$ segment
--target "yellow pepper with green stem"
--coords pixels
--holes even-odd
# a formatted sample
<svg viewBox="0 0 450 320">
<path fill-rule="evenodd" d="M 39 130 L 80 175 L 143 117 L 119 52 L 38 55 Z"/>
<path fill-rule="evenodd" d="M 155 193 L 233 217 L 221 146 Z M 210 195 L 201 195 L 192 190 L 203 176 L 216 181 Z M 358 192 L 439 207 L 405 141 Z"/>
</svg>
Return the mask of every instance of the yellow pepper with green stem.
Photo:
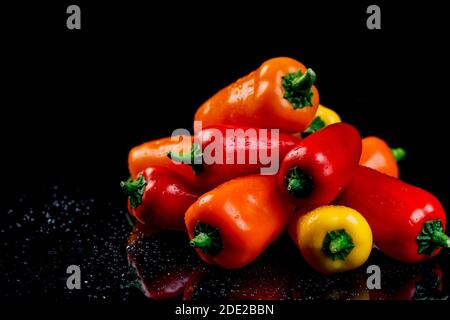
<svg viewBox="0 0 450 320">
<path fill-rule="evenodd" d="M 322 105 L 319 105 L 318 109 L 315 116 L 321 118 L 321 119 L 325 124 L 325 126 L 336 123 L 341 122 L 341 119 L 339 115 L 333 110 L 329 108 Z"/>
<path fill-rule="evenodd" d="M 305 260 L 316 270 L 323 273 L 333 273 L 346 271 L 354 269 L 365 263 L 369 256 L 372 248 L 372 233 L 369 225 L 362 215 L 355 210 L 344 206 L 330 206 L 325 206 L 319 207 L 307 213 L 300 211 L 293 217 L 289 224 L 289 233 L 294 242 L 297 246 Z"/>
</svg>

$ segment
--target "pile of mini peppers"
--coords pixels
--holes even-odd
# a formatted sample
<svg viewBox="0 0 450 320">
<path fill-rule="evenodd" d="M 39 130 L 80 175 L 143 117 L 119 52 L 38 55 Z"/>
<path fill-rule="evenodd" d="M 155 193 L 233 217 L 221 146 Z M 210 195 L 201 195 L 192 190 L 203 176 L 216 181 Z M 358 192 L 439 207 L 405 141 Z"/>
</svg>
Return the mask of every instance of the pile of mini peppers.
<svg viewBox="0 0 450 320">
<path fill-rule="evenodd" d="M 336 112 L 319 104 L 319 94 L 314 84 L 316 79 L 315 72 L 294 59 L 283 57 L 268 60 L 257 69 L 221 90 L 200 106 L 195 114 L 195 121 L 202 121 L 204 127 L 196 137 L 177 136 L 164 138 L 139 145 L 130 151 L 128 161 L 130 180 L 121 182 L 121 186 L 128 199 L 128 211 L 142 224 L 153 231 L 176 230 L 187 232 L 190 244 L 204 262 L 230 269 L 241 268 L 251 263 L 286 229 L 306 262 L 319 272 L 332 273 L 347 271 L 361 266 L 369 257 L 373 244 L 389 257 L 405 263 L 415 263 L 434 257 L 443 247 L 450 248 L 450 238 L 445 234 L 446 215 L 440 202 L 429 192 L 399 180 L 398 162 L 407 154 L 400 148 L 392 148 L 378 136 L 361 138 L 356 128 L 342 121 Z M 250 128 L 280 129 L 278 144 L 270 144 L 267 138 L 258 135 L 246 137 L 245 143 L 223 141 L 223 149 L 247 153 L 259 148 L 278 151 L 280 165 L 278 172 L 271 175 L 260 175 L 261 164 L 208 164 L 202 161 L 202 150 L 215 142 L 210 132 Z M 181 152 L 181 142 L 189 141 L 190 152 Z M 194 143 L 195 138 L 200 138 L 201 145 Z M 201 159 L 193 163 L 186 160 Z"/>
</svg>

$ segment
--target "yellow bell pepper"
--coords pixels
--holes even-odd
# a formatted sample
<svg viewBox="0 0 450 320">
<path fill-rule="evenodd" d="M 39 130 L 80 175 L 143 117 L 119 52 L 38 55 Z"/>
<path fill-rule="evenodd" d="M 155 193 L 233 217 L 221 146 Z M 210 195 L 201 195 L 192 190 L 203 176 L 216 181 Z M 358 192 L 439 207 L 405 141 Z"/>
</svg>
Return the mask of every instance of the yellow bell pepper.
<svg viewBox="0 0 450 320">
<path fill-rule="evenodd" d="M 357 268 L 363 264 L 369 257 L 372 247 L 372 233 L 369 225 L 362 215 L 355 210 L 344 206 L 334 206 L 330 205 L 317 208 L 305 214 L 301 211 L 297 213 L 289 223 L 289 232 L 291 237 L 299 249 L 305 260 L 315 269 L 320 272 L 327 273 L 332 273 L 341 272 Z"/>
</svg>

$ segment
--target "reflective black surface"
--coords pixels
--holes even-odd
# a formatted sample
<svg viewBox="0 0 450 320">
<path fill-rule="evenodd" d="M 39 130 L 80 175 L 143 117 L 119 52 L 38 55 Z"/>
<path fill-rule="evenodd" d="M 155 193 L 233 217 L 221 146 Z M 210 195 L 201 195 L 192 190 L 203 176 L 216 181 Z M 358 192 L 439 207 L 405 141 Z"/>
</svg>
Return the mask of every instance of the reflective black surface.
<svg viewBox="0 0 450 320">
<path fill-rule="evenodd" d="M 243 269 L 231 271 L 203 264 L 188 244 L 187 236 L 180 232 L 151 233 L 142 228 L 136 233 L 128 223 L 119 193 L 115 202 L 100 198 L 87 198 L 75 191 L 54 187 L 37 191 L 34 197 L 24 196 L 8 209 L 0 229 L 0 259 L 2 267 L 0 287 L 0 296 L 9 298 L 28 299 L 35 297 L 50 301 L 144 301 L 148 299 L 189 299 L 201 301 L 219 299 L 324 300 L 335 300 L 446 299 L 449 293 L 449 252 L 443 252 L 434 260 L 415 265 L 407 265 L 395 262 L 374 249 L 368 262 L 359 269 L 341 274 L 325 275 L 317 273 L 306 264 L 287 235 L 283 235 L 275 242 L 253 263 Z M 80 266 L 82 285 L 81 290 L 68 290 L 66 284 L 66 268 L 73 264 Z M 372 264 L 378 265 L 381 270 L 381 290 L 368 290 L 366 284 L 368 276 L 365 269 Z"/>
</svg>

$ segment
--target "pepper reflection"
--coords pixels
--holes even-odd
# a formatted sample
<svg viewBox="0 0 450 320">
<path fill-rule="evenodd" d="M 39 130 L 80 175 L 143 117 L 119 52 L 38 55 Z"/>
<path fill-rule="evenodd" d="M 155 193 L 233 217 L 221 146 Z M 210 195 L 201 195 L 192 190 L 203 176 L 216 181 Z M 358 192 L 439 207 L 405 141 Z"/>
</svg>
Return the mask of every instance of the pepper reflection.
<svg viewBox="0 0 450 320">
<path fill-rule="evenodd" d="M 220 300 L 380 300 L 407 300 L 448 299 L 448 284 L 445 280 L 443 270 L 447 266 L 438 260 L 416 265 L 408 265 L 392 261 L 374 249 L 367 263 L 358 269 L 343 273 L 327 275 L 316 272 L 301 258 L 295 246 L 286 234 L 282 235 L 279 240 L 271 245 L 261 256 L 248 266 L 238 270 L 226 270 L 203 263 L 190 246 L 186 234 L 179 232 L 157 232 L 139 223 L 130 235 L 127 250 L 130 265 L 134 268 L 144 294 L 151 299 Z M 366 269 L 369 264 L 378 264 L 382 271 L 382 289 L 368 290 L 366 286 L 367 276 Z"/>
</svg>

